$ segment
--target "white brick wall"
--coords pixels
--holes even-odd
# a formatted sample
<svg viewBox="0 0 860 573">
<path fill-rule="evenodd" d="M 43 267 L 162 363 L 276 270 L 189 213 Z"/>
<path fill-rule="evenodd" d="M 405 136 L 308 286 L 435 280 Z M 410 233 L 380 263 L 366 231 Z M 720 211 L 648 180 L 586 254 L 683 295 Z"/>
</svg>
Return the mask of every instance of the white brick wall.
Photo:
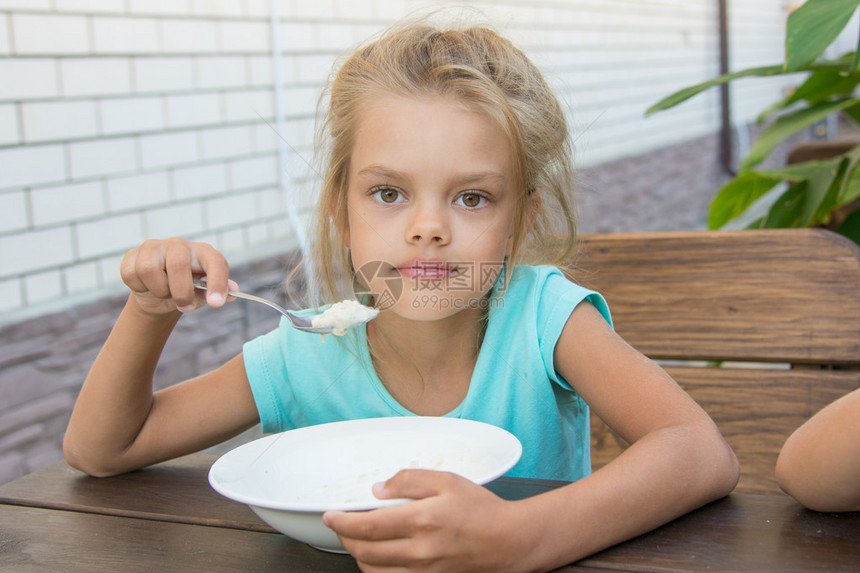
<svg viewBox="0 0 860 573">
<path fill-rule="evenodd" d="M 200 89 L 243 87 L 247 85 L 248 76 L 245 58 L 237 56 L 221 57 L 214 56 L 210 57 L 201 57 L 197 59 L 197 84 Z"/>
<path fill-rule="evenodd" d="M 37 185 L 43 183 L 61 181 L 65 179 L 67 172 L 64 147 L 60 145 L 43 145 L 39 146 L 21 146 L 0 148 L 0 189 L 20 186 Z"/>
<path fill-rule="evenodd" d="M 46 271 L 40 272 L 27 275 L 24 280 L 24 285 L 28 303 L 33 305 L 50 301 L 55 300 L 63 294 L 63 276 L 59 270 L 54 269 Z"/>
<path fill-rule="evenodd" d="M 33 189 L 30 193 L 30 202 L 32 213 L 32 220 L 35 227 L 44 227 L 86 219 L 93 219 L 105 215 L 107 211 L 105 199 L 104 186 L 103 181 L 90 181 L 88 182 L 50 187 L 44 187 Z"/>
<path fill-rule="evenodd" d="M 76 226 L 77 249 L 78 255 L 81 259 L 88 259 L 130 249 L 144 240 L 142 213 L 132 213 L 81 223 Z"/>
<path fill-rule="evenodd" d="M 210 164 L 172 170 L 172 178 L 175 197 L 179 200 L 183 200 L 203 198 L 207 196 L 221 194 L 229 188 L 226 165 L 223 161 Z"/>
<path fill-rule="evenodd" d="M 135 80 L 135 91 L 140 94 L 158 92 L 188 92 L 194 89 L 195 74 L 193 58 L 187 57 L 140 57 L 134 59 L 132 66 Z"/>
<path fill-rule="evenodd" d="M 95 53 L 100 55 L 113 54 L 151 54 L 158 53 L 159 47 L 159 21 L 154 19 L 140 18 L 110 17 L 97 17 L 92 19 L 93 39 L 93 48 Z"/>
<path fill-rule="evenodd" d="M 18 310 L 25 306 L 21 281 L 17 279 L 8 279 L 4 280 L 0 280 L 0 312 L 10 313 Z"/>
<path fill-rule="evenodd" d="M 234 188 L 247 188 L 273 184 L 277 183 L 278 177 L 278 168 L 277 157 L 274 155 L 270 155 L 235 161 L 229 165 L 230 182 Z"/>
<path fill-rule="evenodd" d="M 196 162 L 200 159 L 198 133 L 193 131 L 184 131 L 180 132 L 171 132 L 139 138 L 141 161 L 142 168 L 163 168 Z"/>
<path fill-rule="evenodd" d="M 72 247 L 72 236 L 71 227 L 64 226 L 40 230 L 36 230 L 0 236 L 0 267 L 7 276 L 23 275 L 53 267 L 59 267 L 74 259 L 75 254 Z"/>
<path fill-rule="evenodd" d="M 97 176 L 105 176 L 130 173 L 134 171 L 138 164 L 135 138 L 128 137 L 124 138 L 104 138 L 96 140 L 73 142 L 67 145 L 70 176 L 74 179 L 82 179 Z"/>
<path fill-rule="evenodd" d="M 203 233 L 206 229 L 204 224 L 202 204 L 196 203 L 183 203 L 150 210 L 145 213 L 145 225 L 147 237 L 152 238 L 167 238 L 180 235 L 195 235 Z"/>
<path fill-rule="evenodd" d="M 64 282 L 67 292 L 71 294 L 90 292 L 99 288 L 99 272 L 98 265 L 94 262 L 88 262 L 69 266 L 64 269 Z"/>
<path fill-rule="evenodd" d="M 20 135 L 18 115 L 18 109 L 16 105 L 12 104 L 4 104 L 0 106 L 0 145 L 14 144 L 20 141 Z"/>
<path fill-rule="evenodd" d="M 258 214 L 253 193 L 247 192 L 234 192 L 229 195 L 208 200 L 204 206 L 205 219 L 210 229 L 217 228 L 215 223 L 230 227 L 252 222 L 257 218 Z"/>
<path fill-rule="evenodd" d="M 167 116 L 167 127 L 172 128 L 179 128 L 206 125 L 217 125 L 223 120 L 222 113 L 221 96 L 217 93 L 213 93 L 175 95 L 166 98 Z"/>
<path fill-rule="evenodd" d="M 216 22 L 208 20 L 188 21 L 180 20 L 169 20 L 163 22 L 162 29 L 164 52 L 169 53 L 201 54 L 214 53 L 218 51 L 217 30 Z"/>
<path fill-rule="evenodd" d="M 166 127 L 164 104 L 162 97 L 137 97 L 131 98 L 114 99 L 102 101 L 100 107 L 100 120 L 102 134 L 109 135 L 161 131 Z"/>
<path fill-rule="evenodd" d="M 98 131 L 98 125 L 95 101 L 87 100 L 72 101 L 64 100 L 57 101 L 26 103 L 21 104 L 21 111 L 24 141 L 28 143 L 34 143 L 70 139 L 95 137 Z"/>
<path fill-rule="evenodd" d="M 305 162 L 312 158 L 313 120 L 319 90 L 339 52 L 364 39 L 401 16 L 437 3 L 426 0 L 279 0 L 278 40 L 283 52 L 280 65 L 284 133 L 275 134 L 272 43 L 268 0 L 0 0 L 0 323 L 13 319 L 17 310 L 32 313 L 58 298 L 118 287 L 117 267 L 124 251 L 148 236 L 182 235 L 213 242 L 236 262 L 276 243 L 292 248 L 296 242 L 285 211 L 289 196 L 304 220 L 311 205 L 314 175 Z M 652 0 L 483 0 L 474 6 L 540 63 L 570 109 L 581 167 L 643 152 L 717 130 L 716 90 L 665 114 L 643 120 L 644 108 L 675 89 L 717 74 L 716 6 L 711 0 L 656 2 Z M 732 4 L 732 68 L 780 61 L 784 0 Z M 774 98 L 784 84 L 777 80 L 767 85 L 751 82 L 734 88 L 736 120 L 748 120 Z M 282 137 L 290 144 L 285 158 L 278 157 Z"/>
<path fill-rule="evenodd" d="M 9 16 L 5 14 L 0 14 L 0 55 L 8 55 L 11 51 L 9 28 Z"/>
<path fill-rule="evenodd" d="M 120 212 L 139 209 L 155 205 L 165 204 L 170 201 L 170 190 L 168 173 L 163 170 L 139 175 L 135 175 L 128 177 L 112 178 L 107 181 L 107 202 L 111 212 Z"/>
<path fill-rule="evenodd" d="M 102 12 L 109 13 L 119 13 L 124 11 L 125 5 L 125 0 L 54 0 L 57 10 L 61 12 L 68 12 L 73 13 L 77 12 L 98 13 Z"/>
<path fill-rule="evenodd" d="M 266 118 L 272 117 L 274 112 L 273 107 L 272 94 L 267 90 L 256 90 L 252 91 L 244 91 L 228 92 L 224 93 L 222 98 L 226 122 L 248 121 L 259 122 L 261 117 Z"/>
<path fill-rule="evenodd" d="M 231 157 L 246 155 L 252 153 L 252 132 L 249 126 L 242 125 L 238 126 L 208 129 L 201 132 L 201 155 L 205 160 L 222 159 L 227 159 Z"/>
<path fill-rule="evenodd" d="M 59 61 L 62 94 L 67 97 L 96 96 L 125 95 L 131 91 L 131 73 L 128 58 L 108 58 L 64 58 Z"/>
<path fill-rule="evenodd" d="M 0 78 L 4 78 L 0 83 L 0 101 L 21 100 L 32 98 L 57 97 L 59 93 L 59 86 L 56 61 L 48 58 L 31 58 L 11 59 L 5 58 L 0 60 Z"/>
<path fill-rule="evenodd" d="M 264 52 L 270 50 L 270 27 L 268 22 L 262 21 L 218 21 L 218 36 L 223 47 L 234 52 Z"/>
<path fill-rule="evenodd" d="M 187 2 L 178 2 L 175 0 L 129 0 L 129 7 L 131 12 L 135 13 L 161 15 L 167 15 L 171 14 L 178 15 L 187 14 Z"/>
<path fill-rule="evenodd" d="M 0 0 L 0 10 L 13 10 L 17 9 L 26 10 L 49 10 L 51 7 L 51 0 Z"/>
<path fill-rule="evenodd" d="M 0 193 L 0 234 L 14 232 L 19 232 L 25 230 L 29 223 L 29 219 L 26 193 L 22 191 L 14 191 L 12 192 Z"/>
<path fill-rule="evenodd" d="M 58 54 L 84 54 L 90 52 L 90 37 L 86 18 L 81 16 L 62 15 L 26 14 L 12 14 L 12 32 L 15 39 L 15 53 L 21 55 Z"/>
</svg>

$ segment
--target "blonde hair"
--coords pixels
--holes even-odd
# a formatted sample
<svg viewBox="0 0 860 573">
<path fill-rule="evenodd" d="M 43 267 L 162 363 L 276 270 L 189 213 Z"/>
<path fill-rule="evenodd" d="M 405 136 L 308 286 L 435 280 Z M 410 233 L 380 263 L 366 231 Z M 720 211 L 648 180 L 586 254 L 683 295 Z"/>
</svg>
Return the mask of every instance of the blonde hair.
<svg viewBox="0 0 860 573">
<path fill-rule="evenodd" d="M 316 141 L 323 182 L 315 216 L 311 254 L 318 288 L 323 299 L 340 300 L 352 285 L 354 269 L 344 245 L 348 211 L 346 197 L 350 160 L 356 132 L 368 101 L 382 93 L 406 96 L 440 95 L 451 96 L 495 121 L 508 137 L 514 159 L 513 169 L 520 192 L 513 251 L 508 267 L 518 263 L 568 265 L 575 247 L 575 214 L 571 196 L 573 188 L 572 158 L 564 109 L 536 66 L 512 43 L 487 27 L 441 29 L 422 21 L 395 26 L 345 59 L 320 98 L 320 107 L 326 110 Z"/>
</svg>

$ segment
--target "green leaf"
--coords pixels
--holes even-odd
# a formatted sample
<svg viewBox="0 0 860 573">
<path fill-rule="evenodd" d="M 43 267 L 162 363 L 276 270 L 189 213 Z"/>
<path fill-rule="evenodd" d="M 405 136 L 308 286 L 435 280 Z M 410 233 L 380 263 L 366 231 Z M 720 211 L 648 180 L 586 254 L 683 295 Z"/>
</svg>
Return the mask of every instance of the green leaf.
<svg viewBox="0 0 860 573">
<path fill-rule="evenodd" d="M 693 86 L 684 88 L 664 98 L 647 109 L 645 113 L 646 116 L 656 112 L 671 108 L 711 87 L 726 83 L 732 80 L 747 77 L 757 76 L 762 77 L 785 74 L 786 73 L 782 65 L 774 65 L 747 69 L 732 73 L 723 75 Z"/>
<path fill-rule="evenodd" d="M 838 198 L 838 206 L 846 204 L 860 198 L 860 170 L 855 162 L 851 167 L 851 171 L 847 178 Z"/>
<path fill-rule="evenodd" d="M 808 192 L 808 181 L 817 178 L 821 181 L 818 185 L 828 184 L 827 188 L 821 195 L 825 195 L 832 185 L 835 171 L 839 169 L 839 163 L 845 160 L 845 154 L 837 158 L 826 160 L 816 160 L 795 164 L 779 169 L 747 171 L 740 174 L 721 189 L 711 202 L 708 218 L 708 228 L 712 230 L 720 228 L 746 211 L 753 203 L 766 194 L 780 182 L 804 183 L 804 193 Z M 858 184 L 860 184 L 860 168 L 858 171 Z M 860 153 L 860 146 L 856 150 Z M 814 205 L 820 205 L 820 201 Z"/>
<path fill-rule="evenodd" d="M 783 179 L 765 175 L 751 171 L 739 175 L 723 187 L 714 198 L 710 204 L 707 227 L 711 230 L 718 229 L 741 214 L 758 199 L 764 195 Z"/>
<path fill-rule="evenodd" d="M 808 227 L 825 221 L 829 218 L 829 214 L 835 206 L 844 175 L 848 165 L 848 162 L 843 156 L 834 161 L 828 162 L 827 166 L 813 172 L 807 180 L 806 190 L 804 200 L 801 226 Z"/>
<path fill-rule="evenodd" d="M 860 105 L 854 105 L 856 106 L 850 106 L 843 111 L 856 123 L 860 124 Z"/>
<path fill-rule="evenodd" d="M 775 228 L 798 227 L 803 211 L 806 182 L 800 182 L 790 187 L 775 201 L 766 215 L 761 221 L 759 228 Z"/>
<path fill-rule="evenodd" d="M 837 232 L 851 239 L 856 243 L 860 244 L 860 209 L 850 214 L 837 229 Z"/>
<path fill-rule="evenodd" d="M 847 75 L 837 70 L 826 69 L 814 72 L 792 93 L 763 112 L 757 119 L 758 123 L 762 123 L 775 112 L 788 107 L 800 101 L 805 101 L 813 105 L 820 104 L 836 95 L 850 96 L 860 81 L 860 74 Z"/>
<path fill-rule="evenodd" d="M 787 21 L 785 46 L 786 58 L 785 67 L 788 71 L 800 69 L 815 61 L 843 30 L 860 4 L 860 0 L 807 0 L 804 4 L 790 14 Z"/>
<path fill-rule="evenodd" d="M 860 75 L 851 74 L 847 75 L 840 71 L 834 70 L 819 70 L 810 75 L 807 79 L 787 100 L 788 105 L 804 100 L 813 105 L 824 102 L 837 95 L 850 97 L 860 81 Z"/>
<path fill-rule="evenodd" d="M 826 160 L 814 160 L 793 164 L 783 168 L 777 169 L 756 170 L 754 172 L 764 176 L 777 178 L 781 180 L 793 182 L 799 182 L 807 179 L 816 171 L 820 169 L 829 167 L 835 159 L 828 159 Z"/>
<path fill-rule="evenodd" d="M 803 206 L 799 218 L 796 222 L 796 226 L 810 226 L 828 222 L 835 209 L 860 197 L 860 145 L 856 145 L 845 153 L 827 160 L 818 160 L 795 164 L 782 169 L 750 171 L 746 173 L 755 173 L 761 176 L 797 183 L 803 183 Z"/>
<path fill-rule="evenodd" d="M 860 195 L 860 169 L 857 168 L 860 163 L 860 142 L 848 151 L 841 155 L 847 161 L 846 172 L 843 182 L 838 195 L 836 207 L 843 205 L 852 201 Z"/>
<path fill-rule="evenodd" d="M 860 99 L 846 99 L 821 104 L 800 110 L 783 116 L 776 120 L 762 132 L 753 144 L 739 167 L 740 171 L 748 170 L 763 161 L 778 144 L 791 135 L 814 124 L 819 121 L 824 119 L 832 113 L 855 105 L 860 104 Z"/>
<path fill-rule="evenodd" d="M 785 71 L 783 64 L 751 68 L 723 75 L 693 86 L 686 87 L 664 98 L 646 110 L 645 116 L 671 108 L 689 99 L 711 87 L 727 83 L 733 80 L 749 77 L 764 77 L 793 74 L 810 71 L 827 70 L 833 70 L 845 73 L 850 73 L 850 66 L 852 62 L 847 55 L 835 60 L 820 60 L 800 70 Z"/>
<path fill-rule="evenodd" d="M 757 219 L 748 225 L 747 225 L 746 229 L 751 230 L 763 228 L 763 222 L 764 218 L 762 217 Z"/>
</svg>

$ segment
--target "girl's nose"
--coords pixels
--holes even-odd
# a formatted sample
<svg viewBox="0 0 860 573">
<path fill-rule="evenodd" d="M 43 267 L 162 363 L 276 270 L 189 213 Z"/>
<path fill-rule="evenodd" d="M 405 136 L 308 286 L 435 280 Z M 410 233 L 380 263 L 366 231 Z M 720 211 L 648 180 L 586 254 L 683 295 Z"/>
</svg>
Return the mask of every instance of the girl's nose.
<svg viewBox="0 0 860 573">
<path fill-rule="evenodd" d="M 446 217 L 442 209 L 430 206 L 422 206 L 415 209 L 406 232 L 406 238 L 408 242 L 442 245 L 447 244 L 450 239 L 450 228 Z"/>
</svg>

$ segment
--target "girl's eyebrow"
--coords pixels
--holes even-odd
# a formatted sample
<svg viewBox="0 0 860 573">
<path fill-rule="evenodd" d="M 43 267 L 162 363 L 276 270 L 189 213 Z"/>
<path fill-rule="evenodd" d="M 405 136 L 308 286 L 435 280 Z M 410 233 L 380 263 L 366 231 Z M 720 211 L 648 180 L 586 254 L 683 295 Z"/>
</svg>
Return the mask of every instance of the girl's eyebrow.
<svg viewBox="0 0 860 573">
<path fill-rule="evenodd" d="M 462 185 L 466 185 L 478 183 L 488 183 L 503 184 L 506 179 L 505 175 L 496 171 L 488 170 L 489 171 L 470 172 L 466 172 L 456 175 L 452 179 L 455 184 Z M 408 175 L 399 171 L 387 167 L 382 165 L 369 165 L 359 170 L 357 174 L 359 176 L 369 175 L 382 177 L 394 180 L 400 180 L 409 179 Z"/>
<path fill-rule="evenodd" d="M 359 170 L 357 175 L 361 176 L 366 175 L 379 176 L 394 179 L 401 179 L 405 176 L 397 171 L 381 165 L 369 165 Z"/>
</svg>

